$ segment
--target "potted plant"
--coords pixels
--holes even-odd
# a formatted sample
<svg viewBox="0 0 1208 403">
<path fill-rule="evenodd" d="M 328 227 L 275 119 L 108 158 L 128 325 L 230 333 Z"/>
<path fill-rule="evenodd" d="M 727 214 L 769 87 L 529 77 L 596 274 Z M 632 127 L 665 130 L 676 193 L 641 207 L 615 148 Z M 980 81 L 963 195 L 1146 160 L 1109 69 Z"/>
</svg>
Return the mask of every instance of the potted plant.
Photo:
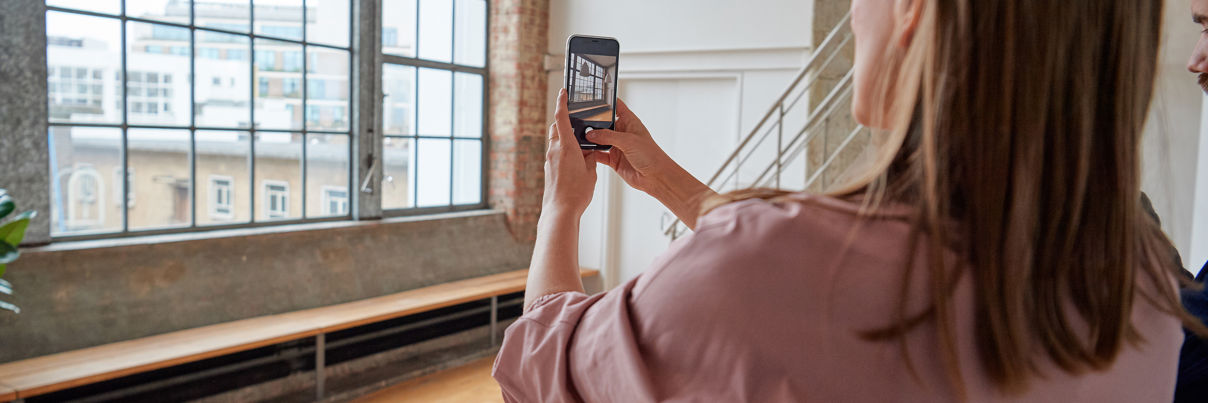
<svg viewBox="0 0 1208 403">
<path fill-rule="evenodd" d="M 15 203 L 5 189 L 0 188 L 0 294 L 7 295 L 12 295 L 12 285 L 3 279 L 7 264 L 16 260 L 21 255 L 18 246 L 21 242 L 30 221 L 36 215 L 36 211 L 28 211 L 9 217 L 16 209 Z M 0 310 L 6 310 L 16 313 L 21 312 L 18 307 L 8 302 L 0 300 Z"/>
</svg>

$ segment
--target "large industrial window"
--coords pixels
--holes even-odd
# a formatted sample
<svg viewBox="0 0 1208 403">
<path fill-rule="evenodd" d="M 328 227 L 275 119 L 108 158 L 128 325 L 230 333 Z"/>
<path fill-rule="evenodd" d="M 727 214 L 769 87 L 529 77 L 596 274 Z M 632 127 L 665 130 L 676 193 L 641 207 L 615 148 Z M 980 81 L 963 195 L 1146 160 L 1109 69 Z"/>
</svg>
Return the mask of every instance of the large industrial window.
<svg viewBox="0 0 1208 403">
<path fill-rule="evenodd" d="M 380 45 L 381 59 L 381 131 L 384 135 L 383 148 L 382 208 L 388 212 L 398 214 L 420 211 L 483 206 L 485 82 L 486 78 L 487 4 L 485 0 L 382 0 Z"/>
<path fill-rule="evenodd" d="M 347 201 L 332 209 L 332 195 L 351 188 L 351 145 L 352 0 L 46 0 L 50 156 L 52 177 L 52 235 L 72 238 L 151 233 L 348 218 Z"/>
</svg>

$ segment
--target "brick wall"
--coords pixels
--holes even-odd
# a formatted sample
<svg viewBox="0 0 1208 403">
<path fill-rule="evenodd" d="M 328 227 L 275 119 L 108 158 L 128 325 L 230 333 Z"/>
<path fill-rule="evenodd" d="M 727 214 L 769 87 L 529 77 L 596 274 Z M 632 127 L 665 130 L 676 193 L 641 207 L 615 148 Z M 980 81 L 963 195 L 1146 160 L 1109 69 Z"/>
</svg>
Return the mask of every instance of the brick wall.
<svg viewBox="0 0 1208 403">
<path fill-rule="evenodd" d="M 489 57 L 490 139 L 489 200 L 492 206 L 505 211 L 511 232 L 518 240 L 531 241 L 535 239 L 537 219 L 540 211 L 543 185 L 543 170 L 546 133 L 547 129 L 545 101 L 547 86 L 544 68 L 544 58 L 548 34 L 549 0 L 491 0 Z"/>
</svg>

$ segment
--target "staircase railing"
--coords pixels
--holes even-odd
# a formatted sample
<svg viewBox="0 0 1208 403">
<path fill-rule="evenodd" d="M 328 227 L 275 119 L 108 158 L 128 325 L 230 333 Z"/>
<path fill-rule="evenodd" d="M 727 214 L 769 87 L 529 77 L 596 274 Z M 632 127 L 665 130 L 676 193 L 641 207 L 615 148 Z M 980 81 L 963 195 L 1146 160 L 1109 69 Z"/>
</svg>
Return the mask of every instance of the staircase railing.
<svg viewBox="0 0 1208 403">
<path fill-rule="evenodd" d="M 803 155 L 811 141 L 829 126 L 833 119 L 849 119 L 843 114 L 849 110 L 852 87 L 852 74 L 850 70 L 836 81 L 825 97 L 815 105 L 808 105 L 803 99 L 820 81 L 833 80 L 823 74 L 844 50 L 852 38 L 849 13 L 842 18 L 814 51 L 784 92 L 777 98 L 768 111 L 749 132 L 706 183 L 710 188 L 719 191 L 741 187 L 780 187 L 785 167 Z M 824 162 L 813 168 L 804 184 L 806 189 L 812 187 L 832 167 L 838 156 L 865 129 L 853 124 L 856 128 L 827 156 Z M 664 213 L 662 230 L 674 240 L 688 230 L 681 221 L 668 213 Z M 807 111 L 804 123 L 794 132 L 786 133 L 786 117 L 794 116 L 794 110 Z M 753 179 L 739 182 L 743 166 L 756 163 L 766 164 Z M 776 149 L 769 161 L 757 160 L 765 155 L 759 152 L 763 144 L 774 137 Z"/>
</svg>

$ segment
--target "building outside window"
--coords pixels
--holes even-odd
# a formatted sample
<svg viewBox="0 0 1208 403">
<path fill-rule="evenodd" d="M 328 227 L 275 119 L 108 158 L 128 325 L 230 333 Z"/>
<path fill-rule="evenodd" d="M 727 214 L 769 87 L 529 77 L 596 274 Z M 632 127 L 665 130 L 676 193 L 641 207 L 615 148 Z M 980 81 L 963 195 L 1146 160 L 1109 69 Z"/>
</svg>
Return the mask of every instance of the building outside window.
<svg viewBox="0 0 1208 403">
<path fill-rule="evenodd" d="M 234 204 L 232 196 L 234 188 L 234 179 L 227 176 L 210 175 L 209 184 L 210 206 L 209 213 L 212 218 L 218 220 L 228 220 L 234 217 Z"/>
<path fill-rule="evenodd" d="M 92 166 L 85 164 L 77 165 L 70 173 L 67 183 L 67 198 L 68 203 L 66 221 L 68 226 L 79 231 L 87 231 L 95 229 L 104 218 L 105 207 L 101 177 Z"/>
<path fill-rule="evenodd" d="M 278 181 L 265 181 L 265 210 L 268 218 L 273 219 L 285 218 L 289 216 L 289 205 L 290 199 L 288 182 Z"/>
<path fill-rule="evenodd" d="M 412 209 L 482 205 L 483 111 L 486 74 L 486 33 L 487 3 L 482 0 L 383 0 L 381 19 L 381 77 L 383 149 L 382 208 L 388 214 L 405 214 Z"/>
<path fill-rule="evenodd" d="M 323 190 L 323 207 L 326 214 L 335 215 L 342 215 L 348 213 L 349 203 L 349 196 L 346 188 L 326 187 Z"/>
<path fill-rule="evenodd" d="M 116 205 L 121 205 L 122 202 L 121 197 L 123 184 L 122 180 L 122 169 L 119 167 L 115 167 L 113 171 L 112 192 L 114 196 L 112 201 Z M 125 178 L 127 189 L 127 206 L 134 206 L 135 202 L 135 179 L 134 169 L 130 168 L 127 173 Z"/>
<path fill-rule="evenodd" d="M 487 7 L 486 0 L 382 0 L 383 32 L 390 35 L 380 49 L 363 49 L 383 54 L 382 110 L 377 122 L 355 122 L 352 116 L 354 33 L 352 0 L 299 0 L 295 3 L 273 2 L 266 12 L 251 12 L 253 0 L 246 5 L 225 0 L 195 0 L 183 3 L 158 0 L 124 0 L 125 7 L 108 8 L 93 2 L 46 0 L 48 117 L 51 172 L 52 237 L 57 239 L 157 233 L 255 224 L 261 220 L 285 223 L 349 217 L 354 196 L 352 126 L 380 127 L 386 149 L 378 158 L 386 175 L 377 179 L 383 208 L 391 214 L 483 207 L 483 142 Z"/>
</svg>

